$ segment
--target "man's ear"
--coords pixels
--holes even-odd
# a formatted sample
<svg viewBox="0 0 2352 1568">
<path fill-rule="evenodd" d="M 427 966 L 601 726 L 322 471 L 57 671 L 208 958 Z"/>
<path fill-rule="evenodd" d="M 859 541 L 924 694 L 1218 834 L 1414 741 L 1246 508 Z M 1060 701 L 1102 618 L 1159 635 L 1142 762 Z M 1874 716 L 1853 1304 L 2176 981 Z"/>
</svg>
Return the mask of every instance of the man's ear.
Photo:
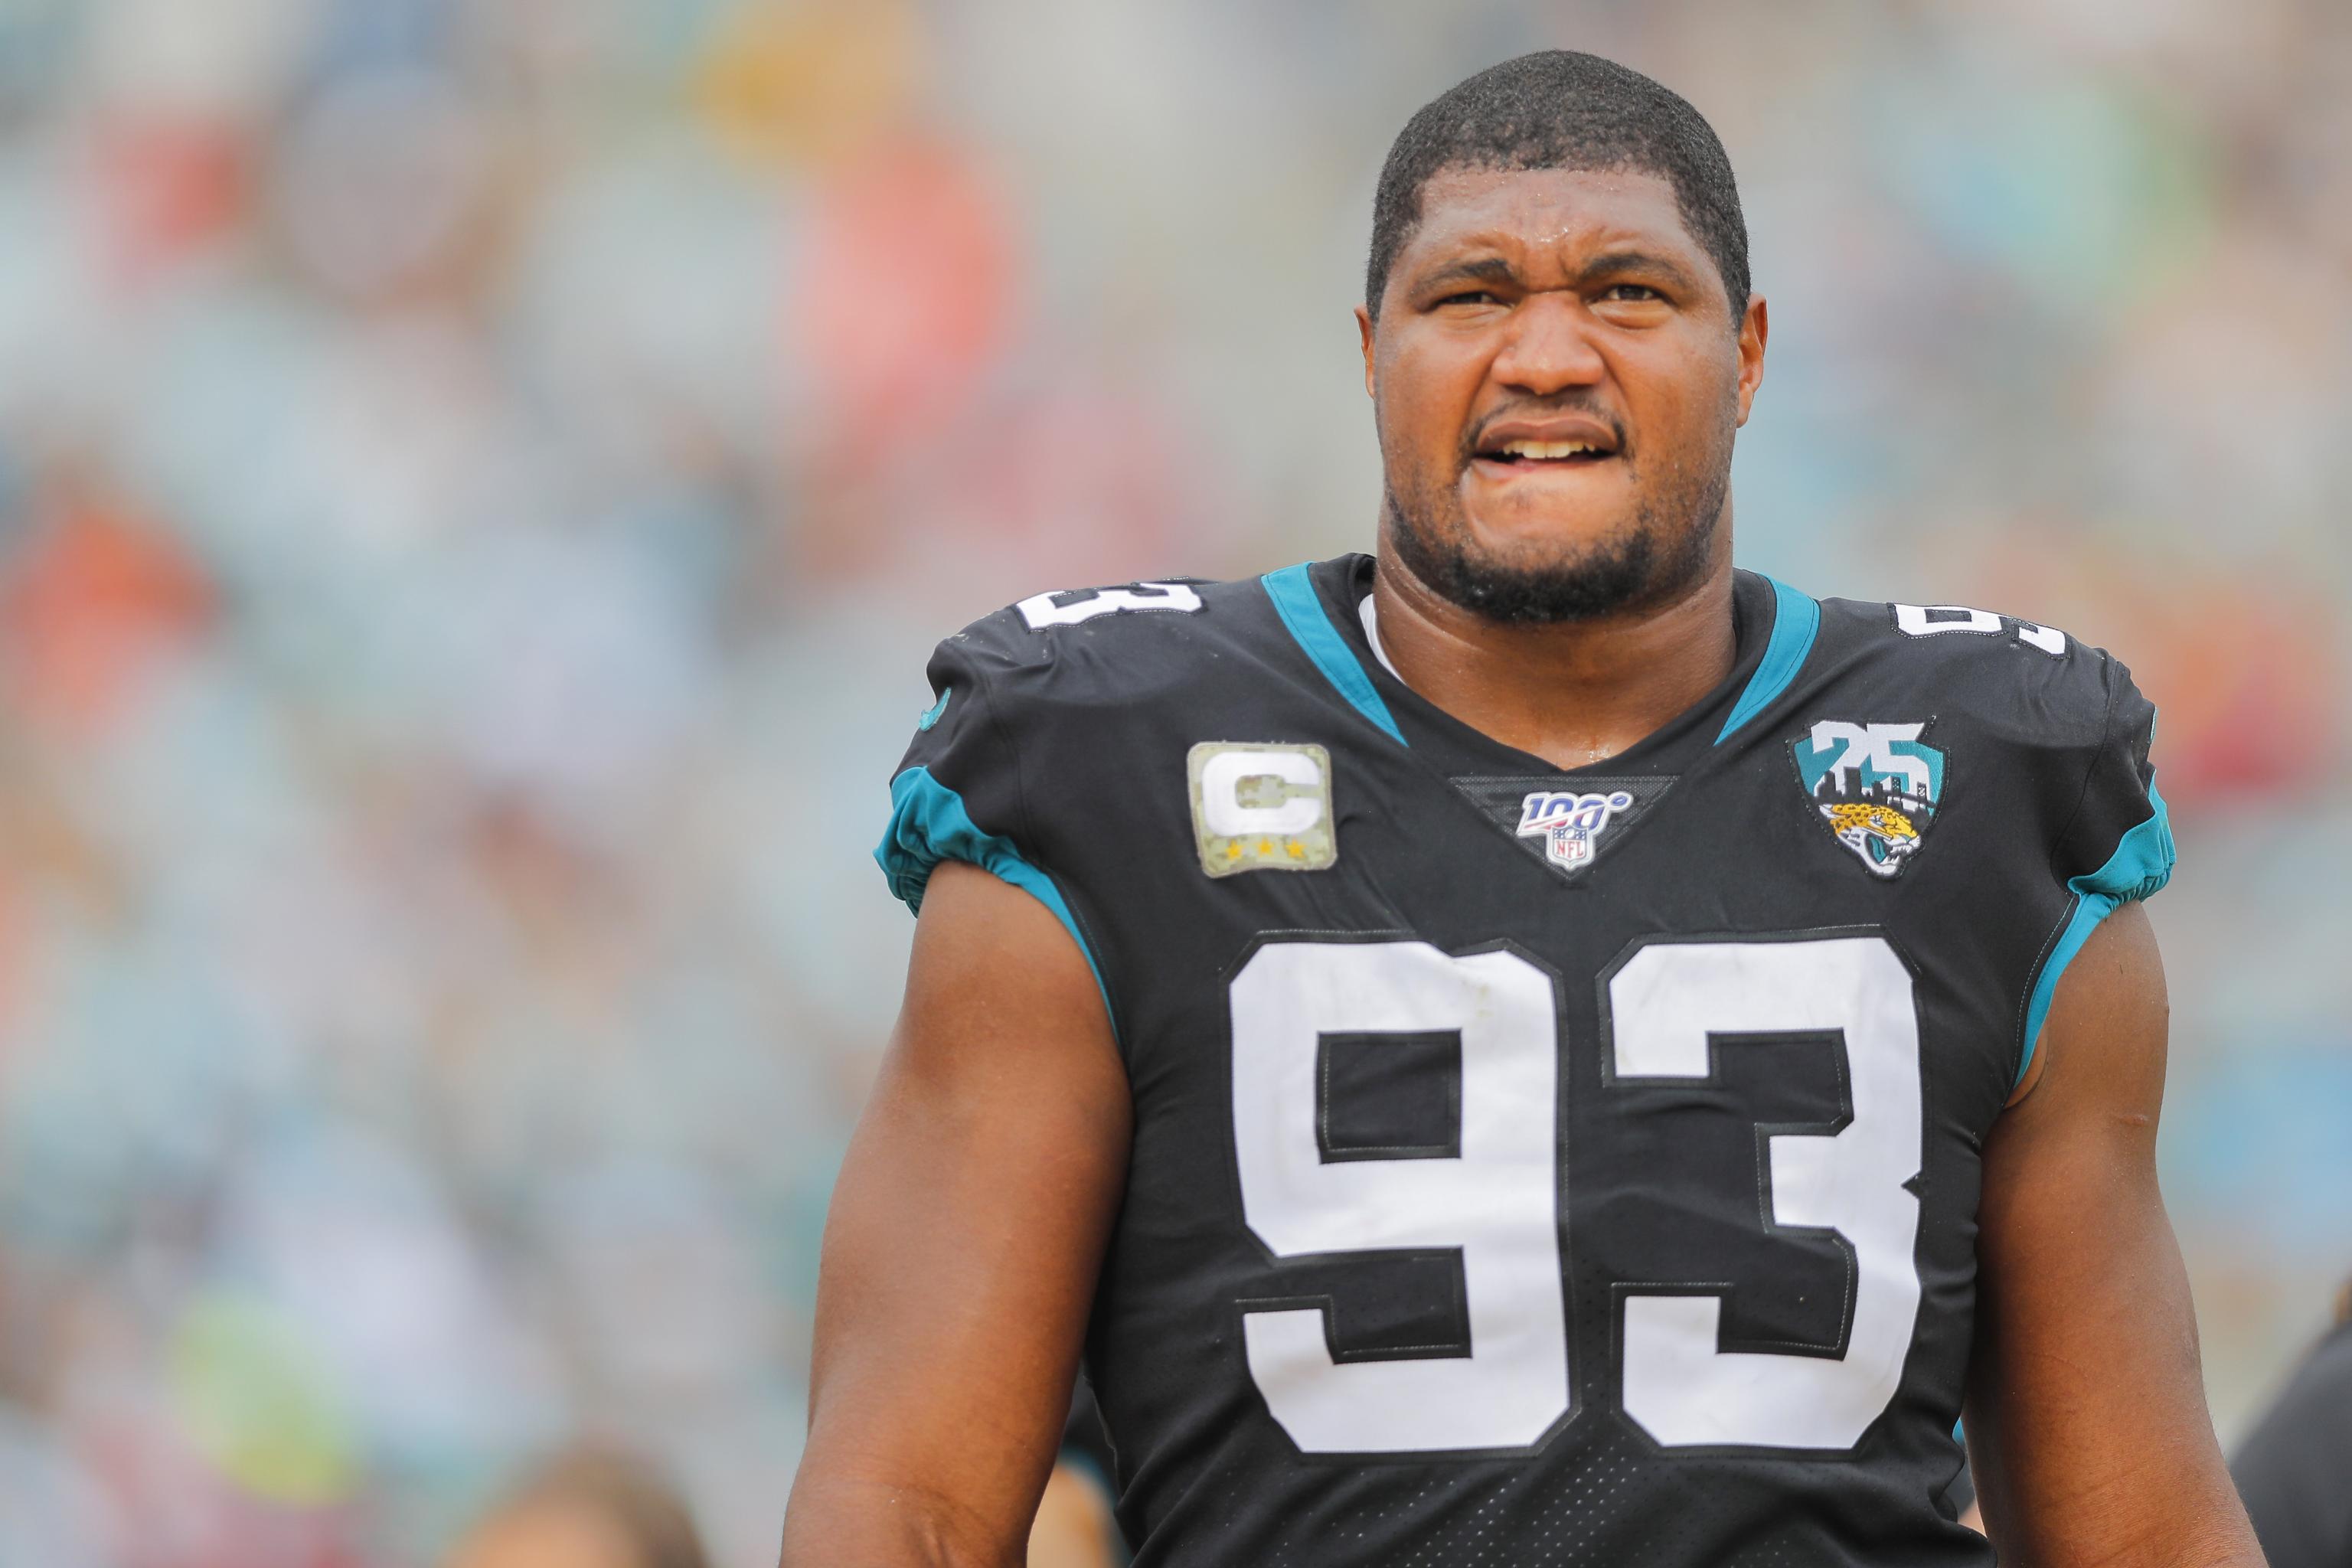
<svg viewBox="0 0 2352 1568">
<path fill-rule="evenodd" d="M 1756 393 L 1763 377 L 1765 350 L 1769 334 L 1769 318 L 1765 298 L 1759 293 L 1751 293 L 1741 321 L 1738 342 L 1740 367 L 1738 381 L 1738 426 L 1744 426 L 1748 417 Z"/>
<path fill-rule="evenodd" d="M 1354 311 L 1359 327 L 1364 366 L 1365 389 L 1368 395 L 1376 396 L 1374 344 L 1375 325 L 1366 306 L 1359 305 Z"/>
</svg>

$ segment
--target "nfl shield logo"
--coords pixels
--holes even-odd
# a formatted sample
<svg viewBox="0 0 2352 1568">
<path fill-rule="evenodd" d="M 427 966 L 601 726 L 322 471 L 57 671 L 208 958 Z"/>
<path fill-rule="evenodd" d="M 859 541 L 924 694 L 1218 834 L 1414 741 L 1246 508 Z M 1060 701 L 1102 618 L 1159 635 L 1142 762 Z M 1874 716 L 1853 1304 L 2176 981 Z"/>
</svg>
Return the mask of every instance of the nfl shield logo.
<svg viewBox="0 0 2352 1568">
<path fill-rule="evenodd" d="M 1546 859 L 1565 869 L 1575 869 L 1591 861 L 1597 850 L 1597 841 L 1614 814 L 1632 808 L 1635 797 L 1629 792 L 1620 790 L 1604 793 L 1535 792 L 1524 796 L 1517 835 L 1543 839 Z"/>
</svg>

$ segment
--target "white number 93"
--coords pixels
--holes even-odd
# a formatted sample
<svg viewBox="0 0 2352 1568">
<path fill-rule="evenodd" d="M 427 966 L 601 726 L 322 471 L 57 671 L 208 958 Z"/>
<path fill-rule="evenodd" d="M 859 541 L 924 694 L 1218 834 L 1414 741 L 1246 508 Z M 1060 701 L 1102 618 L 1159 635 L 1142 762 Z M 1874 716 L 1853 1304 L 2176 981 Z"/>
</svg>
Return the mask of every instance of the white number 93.
<svg viewBox="0 0 2352 1568">
<path fill-rule="evenodd" d="M 1317 1307 L 1245 1311 L 1246 1363 L 1272 1414 L 1303 1452 L 1369 1453 L 1523 1450 L 1539 1443 L 1574 1407 L 1562 1268 L 1563 1152 L 1559 1118 L 1559 1007 L 1550 974 L 1508 951 L 1453 957 L 1423 942 L 1306 942 L 1270 943 L 1248 960 L 1231 985 L 1234 1121 L 1244 1222 L 1276 1258 L 1405 1249 L 1460 1250 L 1471 1353 L 1336 1361 Z M 1895 1395 L 1913 1334 L 1921 1291 L 1915 1259 L 1922 1131 L 1918 1029 L 1910 974 L 1882 937 L 1655 943 L 1635 952 L 1607 988 L 1612 1089 L 1711 1076 L 1712 1052 L 1762 1035 L 1831 1035 L 1843 1041 L 1853 1114 L 1838 1132 L 1769 1137 L 1770 1214 L 1775 1225 L 1835 1229 L 1857 1260 L 1850 1331 L 1843 1357 L 1721 1351 L 1719 1295 L 1624 1293 L 1622 1409 L 1662 1447 L 1850 1449 Z M 1327 1159 L 1318 1133 L 1318 1066 L 1324 1036 L 1459 1034 L 1460 1144 L 1455 1156 Z"/>
</svg>

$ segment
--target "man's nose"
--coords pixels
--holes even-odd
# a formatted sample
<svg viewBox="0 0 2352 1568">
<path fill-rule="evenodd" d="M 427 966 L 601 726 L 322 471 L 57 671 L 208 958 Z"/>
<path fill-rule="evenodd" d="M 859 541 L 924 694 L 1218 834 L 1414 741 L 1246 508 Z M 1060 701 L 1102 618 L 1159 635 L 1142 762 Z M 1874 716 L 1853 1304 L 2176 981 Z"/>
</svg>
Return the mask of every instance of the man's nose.
<svg viewBox="0 0 2352 1568">
<path fill-rule="evenodd" d="M 1591 319 L 1580 300 L 1549 292 L 1528 295 L 1513 313 L 1503 346 L 1494 361 L 1491 373 L 1496 380 L 1535 395 L 1549 395 L 1573 387 L 1594 385 L 1606 375 L 1606 365 L 1591 338 Z"/>
</svg>

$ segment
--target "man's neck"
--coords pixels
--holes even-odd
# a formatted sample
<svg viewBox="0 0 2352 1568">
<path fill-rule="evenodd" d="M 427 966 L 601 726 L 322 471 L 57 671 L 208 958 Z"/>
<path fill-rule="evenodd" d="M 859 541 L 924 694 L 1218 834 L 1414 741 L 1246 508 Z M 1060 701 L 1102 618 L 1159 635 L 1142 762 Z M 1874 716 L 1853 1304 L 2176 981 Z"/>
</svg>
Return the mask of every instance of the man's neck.
<svg viewBox="0 0 2352 1568">
<path fill-rule="evenodd" d="M 1373 589 L 1381 645 L 1397 676 L 1418 695 L 1492 739 L 1565 768 L 1582 767 L 1623 752 L 1696 703 L 1729 674 L 1737 657 L 1728 551 L 1690 593 L 1663 605 L 1577 623 L 1528 626 L 1496 625 L 1442 597 L 1403 570 L 1392 552 L 1381 556 Z"/>
</svg>

